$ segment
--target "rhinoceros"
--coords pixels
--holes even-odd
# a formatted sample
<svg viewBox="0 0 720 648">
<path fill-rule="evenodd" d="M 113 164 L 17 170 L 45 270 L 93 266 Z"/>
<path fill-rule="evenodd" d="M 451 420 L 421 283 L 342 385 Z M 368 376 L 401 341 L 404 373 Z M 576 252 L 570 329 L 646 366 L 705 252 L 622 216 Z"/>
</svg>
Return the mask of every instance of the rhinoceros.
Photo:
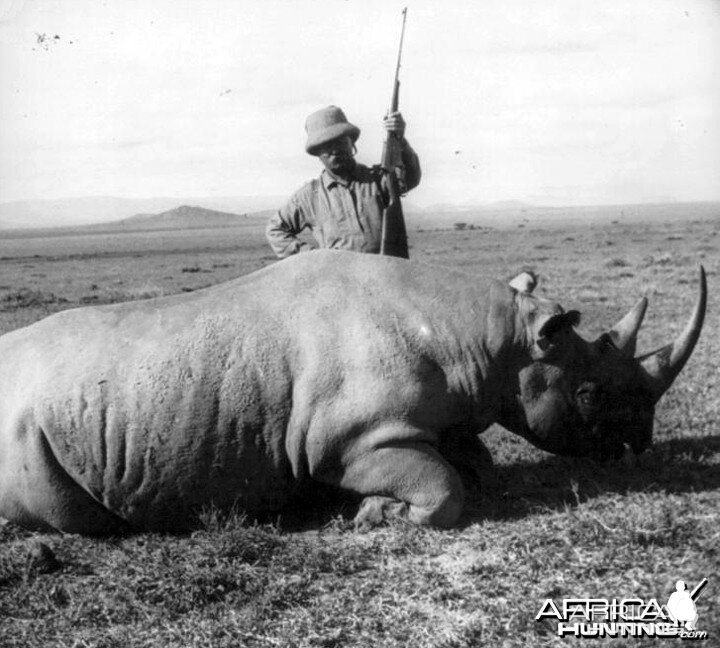
<svg viewBox="0 0 720 648">
<path fill-rule="evenodd" d="M 672 344 L 635 359 L 636 336 L 647 305 L 644 298 L 613 328 L 590 343 L 574 332 L 580 315 L 528 292 L 534 282 L 484 280 L 459 271 L 390 257 L 326 250 L 298 255 L 237 279 L 195 292 L 137 302 L 67 310 L 0 337 L 0 515 L 27 527 L 93 534 L 145 529 L 179 529 L 188 525 L 197 511 L 209 505 L 258 512 L 281 508 L 299 484 L 311 481 L 332 485 L 363 499 L 355 520 L 363 528 L 397 516 L 418 524 L 446 527 L 456 524 L 463 506 L 463 483 L 446 448 L 447 438 L 469 439 L 496 422 L 549 452 L 606 459 L 620 455 L 628 445 L 638 454 L 651 443 L 654 405 L 691 355 L 703 323 L 707 288 L 701 268 L 700 294 L 686 328 Z"/>
</svg>

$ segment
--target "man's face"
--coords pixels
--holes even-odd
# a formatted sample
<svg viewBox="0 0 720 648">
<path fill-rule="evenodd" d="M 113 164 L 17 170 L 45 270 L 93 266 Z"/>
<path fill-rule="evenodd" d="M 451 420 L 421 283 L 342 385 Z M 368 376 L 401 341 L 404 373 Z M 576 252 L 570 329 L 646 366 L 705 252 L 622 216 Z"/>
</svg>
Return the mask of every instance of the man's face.
<svg viewBox="0 0 720 648">
<path fill-rule="evenodd" d="M 351 173 L 355 166 L 355 161 L 353 155 L 353 141 L 349 136 L 345 135 L 328 142 L 319 147 L 317 155 L 326 169 L 336 175 L 342 176 Z"/>
</svg>

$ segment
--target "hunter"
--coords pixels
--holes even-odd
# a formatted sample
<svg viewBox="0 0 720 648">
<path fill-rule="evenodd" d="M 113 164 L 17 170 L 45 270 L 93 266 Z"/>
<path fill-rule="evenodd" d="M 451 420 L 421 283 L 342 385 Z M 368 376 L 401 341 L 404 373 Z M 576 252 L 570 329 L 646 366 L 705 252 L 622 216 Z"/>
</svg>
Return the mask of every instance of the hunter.
<svg viewBox="0 0 720 648">
<path fill-rule="evenodd" d="M 360 134 L 359 128 L 349 122 L 341 109 L 335 106 L 329 106 L 311 114 L 307 119 L 305 127 L 307 133 L 306 152 L 319 158 L 324 167 L 319 177 L 308 182 L 291 197 L 286 205 L 270 218 L 266 230 L 268 242 L 277 256 L 283 258 L 315 247 L 297 237 L 304 229 L 309 228 L 319 247 L 351 250 L 366 253 L 380 253 L 383 212 L 389 201 L 387 179 L 380 166 L 370 167 L 357 163 L 354 157 L 356 150 L 355 144 Z M 404 137 L 406 125 L 400 112 L 391 112 L 383 120 L 383 127 L 389 133 L 394 133 L 401 143 L 401 155 L 404 171 L 401 189 L 403 193 L 419 185 L 421 174 L 418 156 Z"/>
</svg>

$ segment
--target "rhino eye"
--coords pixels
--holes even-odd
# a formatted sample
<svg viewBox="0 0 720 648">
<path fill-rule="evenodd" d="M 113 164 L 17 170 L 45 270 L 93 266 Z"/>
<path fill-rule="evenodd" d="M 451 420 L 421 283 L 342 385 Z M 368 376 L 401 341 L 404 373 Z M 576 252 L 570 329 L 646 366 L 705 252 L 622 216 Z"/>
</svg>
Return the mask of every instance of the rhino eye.
<svg viewBox="0 0 720 648">
<path fill-rule="evenodd" d="M 599 396 L 597 386 L 592 384 L 584 384 L 578 388 L 575 394 L 576 401 L 579 407 L 586 408 L 590 408 L 596 405 L 599 399 Z"/>
</svg>

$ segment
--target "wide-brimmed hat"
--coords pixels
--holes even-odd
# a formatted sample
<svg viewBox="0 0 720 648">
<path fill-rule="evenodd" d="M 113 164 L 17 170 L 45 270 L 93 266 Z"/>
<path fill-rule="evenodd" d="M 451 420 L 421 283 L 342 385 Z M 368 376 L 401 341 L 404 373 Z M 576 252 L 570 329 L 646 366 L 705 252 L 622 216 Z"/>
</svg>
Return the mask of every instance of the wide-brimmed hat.
<svg viewBox="0 0 720 648">
<path fill-rule="evenodd" d="M 354 143 L 360 135 L 360 129 L 349 122 L 341 109 L 335 106 L 329 106 L 311 114 L 306 121 L 305 127 L 307 134 L 306 151 L 312 155 L 317 155 L 317 148 L 323 144 L 344 135 L 349 135 Z"/>
</svg>

